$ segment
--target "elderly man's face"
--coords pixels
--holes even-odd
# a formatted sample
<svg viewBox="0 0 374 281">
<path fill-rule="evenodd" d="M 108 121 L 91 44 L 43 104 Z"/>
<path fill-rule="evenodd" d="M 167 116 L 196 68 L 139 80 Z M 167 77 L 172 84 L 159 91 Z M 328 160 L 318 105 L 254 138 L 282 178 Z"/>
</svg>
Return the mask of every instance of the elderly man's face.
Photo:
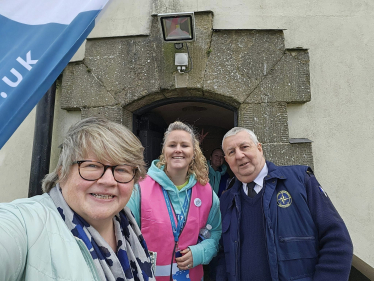
<svg viewBox="0 0 374 281">
<path fill-rule="evenodd" d="M 219 169 L 223 164 L 224 160 L 224 154 L 220 149 L 216 149 L 212 154 L 210 158 L 210 163 L 212 167 L 215 171 Z"/>
<path fill-rule="evenodd" d="M 226 138 L 223 143 L 223 148 L 225 155 L 225 159 L 234 173 L 237 178 L 242 182 L 247 183 L 253 181 L 261 171 L 265 163 L 265 160 L 263 156 L 263 152 L 261 144 L 255 145 L 247 131 L 243 131 L 231 136 Z"/>
</svg>

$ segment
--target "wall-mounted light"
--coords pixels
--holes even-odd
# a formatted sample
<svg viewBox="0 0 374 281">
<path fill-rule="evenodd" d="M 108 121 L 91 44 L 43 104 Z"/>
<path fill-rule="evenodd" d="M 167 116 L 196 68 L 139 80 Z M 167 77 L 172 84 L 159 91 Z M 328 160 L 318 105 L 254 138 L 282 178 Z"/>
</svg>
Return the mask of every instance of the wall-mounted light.
<svg viewBox="0 0 374 281">
<path fill-rule="evenodd" d="M 175 53 L 175 64 L 179 73 L 186 73 L 191 71 L 193 67 L 192 60 L 190 56 L 187 43 L 195 40 L 195 33 L 194 26 L 195 28 L 194 13 L 192 12 L 187 12 L 183 13 L 179 13 L 157 14 L 160 22 L 161 33 L 162 37 L 165 42 L 174 43 L 175 48 L 179 50 L 183 48 L 184 42 L 186 45 L 187 53 Z M 188 59 L 189 59 L 191 66 L 189 70 L 185 70 L 188 66 Z"/>
<path fill-rule="evenodd" d="M 195 40 L 195 36 L 194 25 L 195 25 L 194 18 L 194 12 L 187 12 L 183 13 L 179 13 L 157 14 L 160 21 L 162 36 L 165 42 L 177 43 L 190 42 Z"/>
</svg>

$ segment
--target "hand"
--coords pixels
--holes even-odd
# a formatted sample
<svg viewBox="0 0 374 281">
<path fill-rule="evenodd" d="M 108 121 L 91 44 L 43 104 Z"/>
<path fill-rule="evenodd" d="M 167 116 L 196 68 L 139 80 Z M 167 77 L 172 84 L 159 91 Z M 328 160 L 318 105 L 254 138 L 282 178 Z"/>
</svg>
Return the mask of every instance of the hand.
<svg viewBox="0 0 374 281">
<path fill-rule="evenodd" d="M 210 132 L 206 132 L 204 135 L 204 129 L 202 129 L 199 140 L 199 143 L 202 144 L 203 142 L 203 141 L 208 134 Z"/>
<path fill-rule="evenodd" d="M 181 270 L 187 270 L 193 267 L 193 258 L 191 250 L 188 248 L 187 248 L 181 251 L 182 257 L 176 258 L 178 268 Z"/>
</svg>

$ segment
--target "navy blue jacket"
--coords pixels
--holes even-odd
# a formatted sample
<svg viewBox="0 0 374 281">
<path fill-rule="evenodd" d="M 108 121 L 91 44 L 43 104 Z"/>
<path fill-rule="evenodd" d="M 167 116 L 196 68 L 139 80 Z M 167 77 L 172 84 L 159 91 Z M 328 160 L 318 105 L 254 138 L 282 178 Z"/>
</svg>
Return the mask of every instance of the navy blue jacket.
<svg viewBox="0 0 374 281">
<path fill-rule="evenodd" d="M 321 187 L 313 174 L 312 170 L 306 166 L 277 166 L 267 160 L 268 174 L 264 179 L 264 189 L 262 204 L 265 220 L 266 245 L 271 276 L 273 281 L 297 280 L 299 281 L 348 280 L 353 252 L 352 243 L 347 228 L 325 192 Z M 222 238 L 224 251 L 223 260 L 219 263 L 226 267 L 227 277 L 219 280 L 240 280 L 240 266 L 239 257 L 251 249 L 242 249 L 240 241 L 240 232 L 238 228 L 242 214 L 241 209 L 240 190 L 243 184 L 237 180 L 232 188 L 223 193 L 220 199 L 222 218 Z"/>
<path fill-rule="evenodd" d="M 222 193 L 226 188 L 228 184 L 229 180 L 230 182 L 230 177 L 228 173 L 226 172 L 222 177 L 221 175 L 220 185 L 219 183 L 219 188 L 217 196 L 220 198 L 222 194 Z"/>
</svg>

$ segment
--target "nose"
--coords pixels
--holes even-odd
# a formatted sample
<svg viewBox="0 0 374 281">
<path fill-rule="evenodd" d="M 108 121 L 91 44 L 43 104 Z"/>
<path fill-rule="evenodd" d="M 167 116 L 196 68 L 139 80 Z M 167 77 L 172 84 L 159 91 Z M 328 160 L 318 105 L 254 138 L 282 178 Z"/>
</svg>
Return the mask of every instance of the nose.
<svg viewBox="0 0 374 281">
<path fill-rule="evenodd" d="M 175 150 L 176 152 L 180 152 L 181 150 L 181 145 L 177 144 L 179 145 L 176 145 Z"/>
<path fill-rule="evenodd" d="M 238 149 L 236 149 L 235 152 L 235 158 L 238 159 L 239 159 L 243 158 L 244 154 Z"/>
<path fill-rule="evenodd" d="M 98 183 L 100 183 L 110 185 L 116 185 L 117 183 L 114 178 L 113 174 L 112 169 L 111 167 L 108 167 L 105 171 L 101 178 L 98 179 Z"/>
</svg>

